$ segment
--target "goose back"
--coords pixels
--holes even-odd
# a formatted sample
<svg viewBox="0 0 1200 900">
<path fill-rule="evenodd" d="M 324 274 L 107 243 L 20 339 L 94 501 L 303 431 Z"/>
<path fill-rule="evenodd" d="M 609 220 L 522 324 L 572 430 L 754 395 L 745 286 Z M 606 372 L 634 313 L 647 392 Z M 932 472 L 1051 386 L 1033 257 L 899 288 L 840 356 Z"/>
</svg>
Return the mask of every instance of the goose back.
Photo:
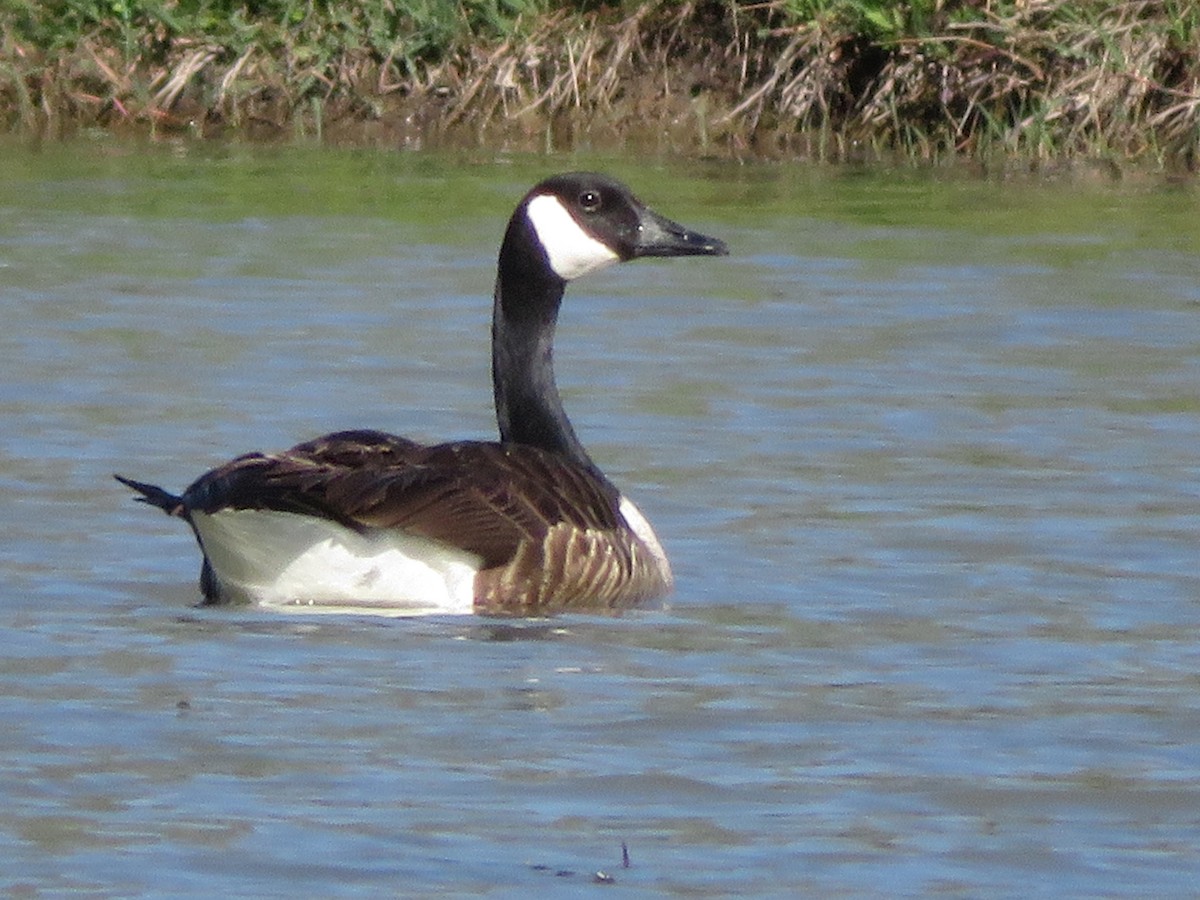
<svg viewBox="0 0 1200 900">
<path fill-rule="evenodd" d="M 652 532 L 639 534 L 645 520 L 605 477 L 551 452 L 525 445 L 478 441 L 424 445 L 380 431 L 348 431 L 322 436 L 280 453 L 243 455 L 199 478 L 174 505 L 178 515 L 186 510 L 203 546 L 208 518 L 235 510 L 264 510 L 325 519 L 359 535 L 381 530 L 398 531 L 463 551 L 479 559 L 473 586 L 473 603 L 478 611 L 527 613 L 550 607 L 610 607 L 650 599 L 666 592 L 672 583 L 670 568 Z M 205 578 L 208 602 L 227 600 L 218 576 L 211 572 Z"/>
</svg>

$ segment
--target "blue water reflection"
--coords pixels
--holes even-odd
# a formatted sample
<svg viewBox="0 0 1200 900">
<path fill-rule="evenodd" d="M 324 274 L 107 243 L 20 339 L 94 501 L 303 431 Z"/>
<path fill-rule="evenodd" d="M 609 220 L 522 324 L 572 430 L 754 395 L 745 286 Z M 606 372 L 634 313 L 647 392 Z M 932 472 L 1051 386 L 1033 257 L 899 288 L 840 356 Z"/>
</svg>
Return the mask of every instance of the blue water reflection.
<svg viewBox="0 0 1200 900">
<path fill-rule="evenodd" d="M 1200 242 L 1192 187 L 1000 182 L 911 174 L 605 163 L 661 210 L 729 240 L 734 256 L 700 265 L 641 264 L 580 282 L 564 310 L 557 359 L 563 394 L 585 444 L 655 523 L 676 566 L 680 588 L 666 606 L 612 620 L 573 616 L 546 621 L 302 619 L 244 610 L 194 610 L 197 552 L 179 524 L 135 504 L 108 476 L 116 470 L 175 487 L 239 451 L 282 446 L 337 427 L 376 426 L 430 439 L 492 435 L 486 340 L 494 248 L 511 202 L 546 170 L 598 162 L 524 159 L 483 163 L 322 151 L 105 149 L 13 155 L 0 191 L 0 598 L 4 607 L 0 685 L 0 887 L 10 892 L 233 896 L 578 893 L 603 873 L 642 895 L 1180 895 L 1194 891 L 1200 784 L 1196 537 L 1200 532 Z"/>
</svg>

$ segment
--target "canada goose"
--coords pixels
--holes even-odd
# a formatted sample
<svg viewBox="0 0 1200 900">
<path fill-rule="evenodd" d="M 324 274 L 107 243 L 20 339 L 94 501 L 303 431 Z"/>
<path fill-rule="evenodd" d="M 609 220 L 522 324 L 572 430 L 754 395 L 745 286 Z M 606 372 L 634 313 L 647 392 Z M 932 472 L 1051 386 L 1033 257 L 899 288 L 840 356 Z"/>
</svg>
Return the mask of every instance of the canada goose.
<svg viewBox="0 0 1200 900">
<path fill-rule="evenodd" d="M 428 446 L 374 430 L 331 433 L 279 453 L 243 455 L 201 476 L 179 497 L 153 485 L 115 476 L 146 502 L 189 523 L 203 552 L 200 586 L 206 603 L 242 602 L 315 611 L 366 611 L 395 615 L 431 613 L 536 613 L 568 608 L 614 608 L 666 594 L 673 581 L 662 546 L 639 510 L 608 481 L 580 444 L 560 402 L 552 367 L 552 341 L 566 282 L 615 262 L 650 256 L 724 255 L 728 251 L 722 241 L 693 232 L 647 209 L 623 184 L 600 174 L 572 173 L 545 179 L 524 197 L 510 218 L 499 254 L 492 329 L 492 372 L 500 442 L 465 441 Z"/>
</svg>

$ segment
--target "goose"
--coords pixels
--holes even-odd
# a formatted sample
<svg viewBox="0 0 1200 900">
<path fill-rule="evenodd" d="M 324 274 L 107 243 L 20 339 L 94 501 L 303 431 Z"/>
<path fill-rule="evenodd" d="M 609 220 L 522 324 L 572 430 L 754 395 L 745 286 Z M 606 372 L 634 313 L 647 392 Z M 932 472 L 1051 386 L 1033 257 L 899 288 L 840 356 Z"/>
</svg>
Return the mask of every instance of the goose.
<svg viewBox="0 0 1200 900">
<path fill-rule="evenodd" d="M 200 581 L 202 604 L 245 603 L 285 610 L 413 615 L 433 614 L 538 615 L 569 609 L 619 609 L 664 596 L 674 582 L 666 554 L 645 516 L 603 474 L 582 446 L 562 406 L 553 371 L 553 339 L 566 283 L 614 263 L 640 258 L 728 254 L 725 243 L 681 226 L 644 206 L 624 184 L 602 174 L 578 172 L 552 176 L 529 190 L 510 217 L 499 253 L 493 300 L 492 373 L 499 441 L 468 440 L 429 445 L 375 430 L 342 431 L 318 437 L 281 452 L 244 454 L 202 475 L 179 496 L 151 484 L 116 475 L 142 501 L 187 522 L 203 555 Z"/>
</svg>

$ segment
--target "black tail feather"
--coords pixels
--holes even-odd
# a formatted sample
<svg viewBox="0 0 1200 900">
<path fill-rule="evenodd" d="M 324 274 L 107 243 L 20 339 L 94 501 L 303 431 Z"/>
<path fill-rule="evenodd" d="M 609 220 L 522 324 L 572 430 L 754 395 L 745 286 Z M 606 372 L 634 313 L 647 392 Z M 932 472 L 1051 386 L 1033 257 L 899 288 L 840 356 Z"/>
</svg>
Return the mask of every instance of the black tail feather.
<svg viewBox="0 0 1200 900">
<path fill-rule="evenodd" d="M 159 508 L 169 515 L 180 517 L 186 517 L 185 509 L 182 497 L 170 493 L 158 486 L 129 479 L 119 475 L 114 475 L 115 479 L 140 494 L 137 500 Z"/>
</svg>

